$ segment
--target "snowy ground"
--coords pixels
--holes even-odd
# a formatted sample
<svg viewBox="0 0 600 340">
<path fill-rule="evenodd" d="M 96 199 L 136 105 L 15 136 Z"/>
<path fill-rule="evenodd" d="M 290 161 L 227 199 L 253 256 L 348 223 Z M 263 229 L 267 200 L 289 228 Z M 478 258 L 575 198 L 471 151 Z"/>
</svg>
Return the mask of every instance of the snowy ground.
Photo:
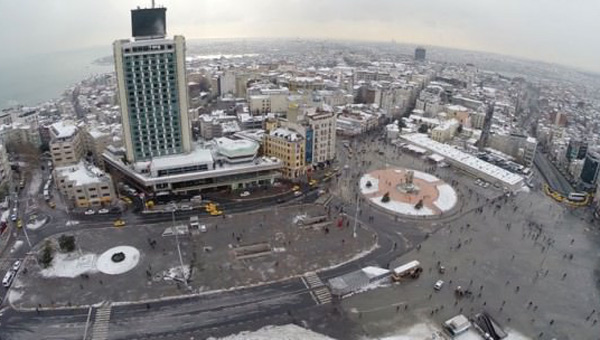
<svg viewBox="0 0 600 340">
<path fill-rule="evenodd" d="M 31 223 L 29 223 L 26 225 L 27 229 L 32 230 L 36 230 L 43 226 L 46 223 L 48 219 L 49 218 L 45 218 L 41 220 L 36 220 L 35 222 Z"/>
<path fill-rule="evenodd" d="M 12 253 L 14 252 L 21 247 L 24 243 L 22 240 L 17 240 L 12 247 L 10 251 Z"/>
<path fill-rule="evenodd" d="M 266 326 L 254 332 L 243 332 L 233 335 L 228 336 L 223 338 L 219 338 L 219 340 L 269 340 L 273 339 L 284 340 L 333 340 L 335 339 L 311 331 L 296 325 L 290 324 L 289 325 L 279 326 Z M 209 340 L 218 340 L 211 337 Z"/>
<path fill-rule="evenodd" d="M 420 209 L 416 209 L 414 205 L 412 204 L 390 200 L 389 202 L 385 203 L 381 201 L 382 196 L 376 197 L 370 199 L 375 204 L 382 207 L 404 215 L 421 216 L 431 216 L 435 213 L 430 209 L 424 206 Z"/>
<path fill-rule="evenodd" d="M 106 274 L 113 275 L 124 273 L 134 268 L 139 263 L 140 253 L 136 248 L 128 246 L 119 246 L 108 250 L 99 256 L 97 254 L 89 253 L 83 254 L 76 252 L 66 254 L 60 253 L 55 254 L 51 266 L 39 272 L 44 277 L 50 278 L 55 277 L 74 278 L 82 274 L 88 274 L 95 273 L 99 271 Z M 112 262 L 111 257 L 115 252 L 122 252 L 126 255 L 124 260 L 118 263 Z"/>
<path fill-rule="evenodd" d="M 74 278 L 82 274 L 98 272 L 97 271 L 95 264 L 97 256 L 94 254 L 86 254 L 72 253 L 68 254 L 56 253 L 51 266 L 40 271 L 41 275 L 48 278 L 55 277 L 61 277 Z"/>
<path fill-rule="evenodd" d="M 439 194 L 438 198 L 434 201 L 434 205 L 442 211 L 448 211 L 452 209 L 457 203 L 458 199 L 455 191 L 450 185 L 446 184 L 436 186 Z"/>
<path fill-rule="evenodd" d="M 379 190 L 379 186 L 378 179 L 373 177 L 368 174 L 366 174 L 360 178 L 360 189 L 363 194 L 369 194 L 377 192 Z M 367 187 L 367 182 L 371 182 L 372 186 L 371 187 Z"/>
<path fill-rule="evenodd" d="M 105 274 L 114 275 L 121 274 L 129 271 L 138 265 L 140 258 L 140 253 L 138 249 L 130 246 L 117 246 L 106 251 L 98 257 L 95 266 L 97 270 Z M 123 253 L 125 256 L 124 260 L 120 262 L 116 262 L 112 261 L 112 256 L 117 253 Z"/>
<path fill-rule="evenodd" d="M 42 173 L 37 171 L 35 171 L 33 176 L 31 179 L 30 184 L 28 188 L 28 197 L 34 197 L 38 195 L 40 190 L 40 188 L 42 181 Z"/>
</svg>

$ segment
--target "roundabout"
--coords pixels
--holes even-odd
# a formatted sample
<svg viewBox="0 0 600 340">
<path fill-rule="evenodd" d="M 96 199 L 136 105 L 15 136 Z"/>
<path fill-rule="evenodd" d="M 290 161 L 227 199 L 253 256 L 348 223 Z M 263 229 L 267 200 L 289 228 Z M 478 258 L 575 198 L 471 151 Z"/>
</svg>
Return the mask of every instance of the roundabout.
<svg viewBox="0 0 600 340">
<path fill-rule="evenodd" d="M 434 217 L 449 212 L 457 205 L 458 199 L 456 191 L 451 186 L 440 179 L 427 173 L 414 170 L 398 168 L 389 168 L 372 171 L 362 176 L 359 182 L 361 194 L 372 204 L 394 214 L 413 217 Z"/>
</svg>

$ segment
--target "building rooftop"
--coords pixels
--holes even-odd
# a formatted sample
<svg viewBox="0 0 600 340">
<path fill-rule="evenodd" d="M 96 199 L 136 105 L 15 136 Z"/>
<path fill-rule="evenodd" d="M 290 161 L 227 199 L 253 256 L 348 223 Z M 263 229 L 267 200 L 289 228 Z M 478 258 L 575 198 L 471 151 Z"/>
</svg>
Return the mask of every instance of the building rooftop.
<svg viewBox="0 0 600 340">
<path fill-rule="evenodd" d="M 524 179 L 520 176 L 510 172 L 499 167 L 479 159 L 476 157 L 459 150 L 450 145 L 437 142 L 422 134 L 410 134 L 400 137 L 418 146 L 422 147 L 438 154 L 448 159 L 452 159 L 469 167 L 485 173 L 490 176 L 496 179 L 511 185 L 516 185 Z"/>
<path fill-rule="evenodd" d="M 229 158 L 247 157 L 251 157 L 255 156 L 259 148 L 259 144 L 255 142 L 245 139 L 235 140 L 225 137 L 217 138 L 214 140 L 217 146 L 217 150 L 220 154 Z"/>
<path fill-rule="evenodd" d="M 56 139 L 57 138 L 67 138 L 71 137 L 76 134 L 77 130 L 77 127 L 73 124 L 68 123 L 64 121 L 60 121 L 51 125 L 51 129 Z"/>
<path fill-rule="evenodd" d="M 55 170 L 59 177 L 64 177 L 68 181 L 74 181 L 76 186 L 87 185 L 89 184 L 106 182 L 109 178 L 103 171 L 96 167 L 90 164 L 80 161 L 78 164 L 56 168 Z"/>
<path fill-rule="evenodd" d="M 291 130 L 284 128 L 279 128 L 274 130 L 269 134 L 272 136 L 286 139 L 286 140 L 294 142 L 299 140 L 302 138 L 301 135 Z"/>
</svg>

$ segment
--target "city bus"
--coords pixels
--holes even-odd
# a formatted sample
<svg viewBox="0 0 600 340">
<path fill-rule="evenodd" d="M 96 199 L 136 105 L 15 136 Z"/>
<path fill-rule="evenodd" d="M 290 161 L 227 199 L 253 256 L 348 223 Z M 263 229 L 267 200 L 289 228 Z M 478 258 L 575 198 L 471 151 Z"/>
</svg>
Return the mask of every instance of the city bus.
<svg viewBox="0 0 600 340">
<path fill-rule="evenodd" d="M 587 193 L 579 192 L 571 192 L 573 193 L 569 193 L 568 198 L 571 201 L 577 202 L 581 202 L 586 200 L 588 195 Z"/>
</svg>

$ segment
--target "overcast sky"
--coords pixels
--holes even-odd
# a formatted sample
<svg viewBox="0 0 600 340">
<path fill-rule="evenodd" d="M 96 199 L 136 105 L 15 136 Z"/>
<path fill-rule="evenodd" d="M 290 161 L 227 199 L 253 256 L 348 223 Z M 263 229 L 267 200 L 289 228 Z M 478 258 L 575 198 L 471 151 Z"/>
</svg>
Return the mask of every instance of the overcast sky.
<svg viewBox="0 0 600 340">
<path fill-rule="evenodd" d="M 600 72 L 600 0 L 157 0 L 157 4 L 167 6 L 168 34 L 182 34 L 189 38 L 293 37 L 314 38 L 333 38 L 390 41 L 451 47 L 492 52 L 563 64 Z M 3 54 L 19 56 L 47 51 L 71 50 L 91 46 L 108 45 L 117 38 L 127 38 L 130 34 L 130 9 L 139 6 L 149 6 L 151 0 L 0 0 L 0 42 Z"/>
</svg>

